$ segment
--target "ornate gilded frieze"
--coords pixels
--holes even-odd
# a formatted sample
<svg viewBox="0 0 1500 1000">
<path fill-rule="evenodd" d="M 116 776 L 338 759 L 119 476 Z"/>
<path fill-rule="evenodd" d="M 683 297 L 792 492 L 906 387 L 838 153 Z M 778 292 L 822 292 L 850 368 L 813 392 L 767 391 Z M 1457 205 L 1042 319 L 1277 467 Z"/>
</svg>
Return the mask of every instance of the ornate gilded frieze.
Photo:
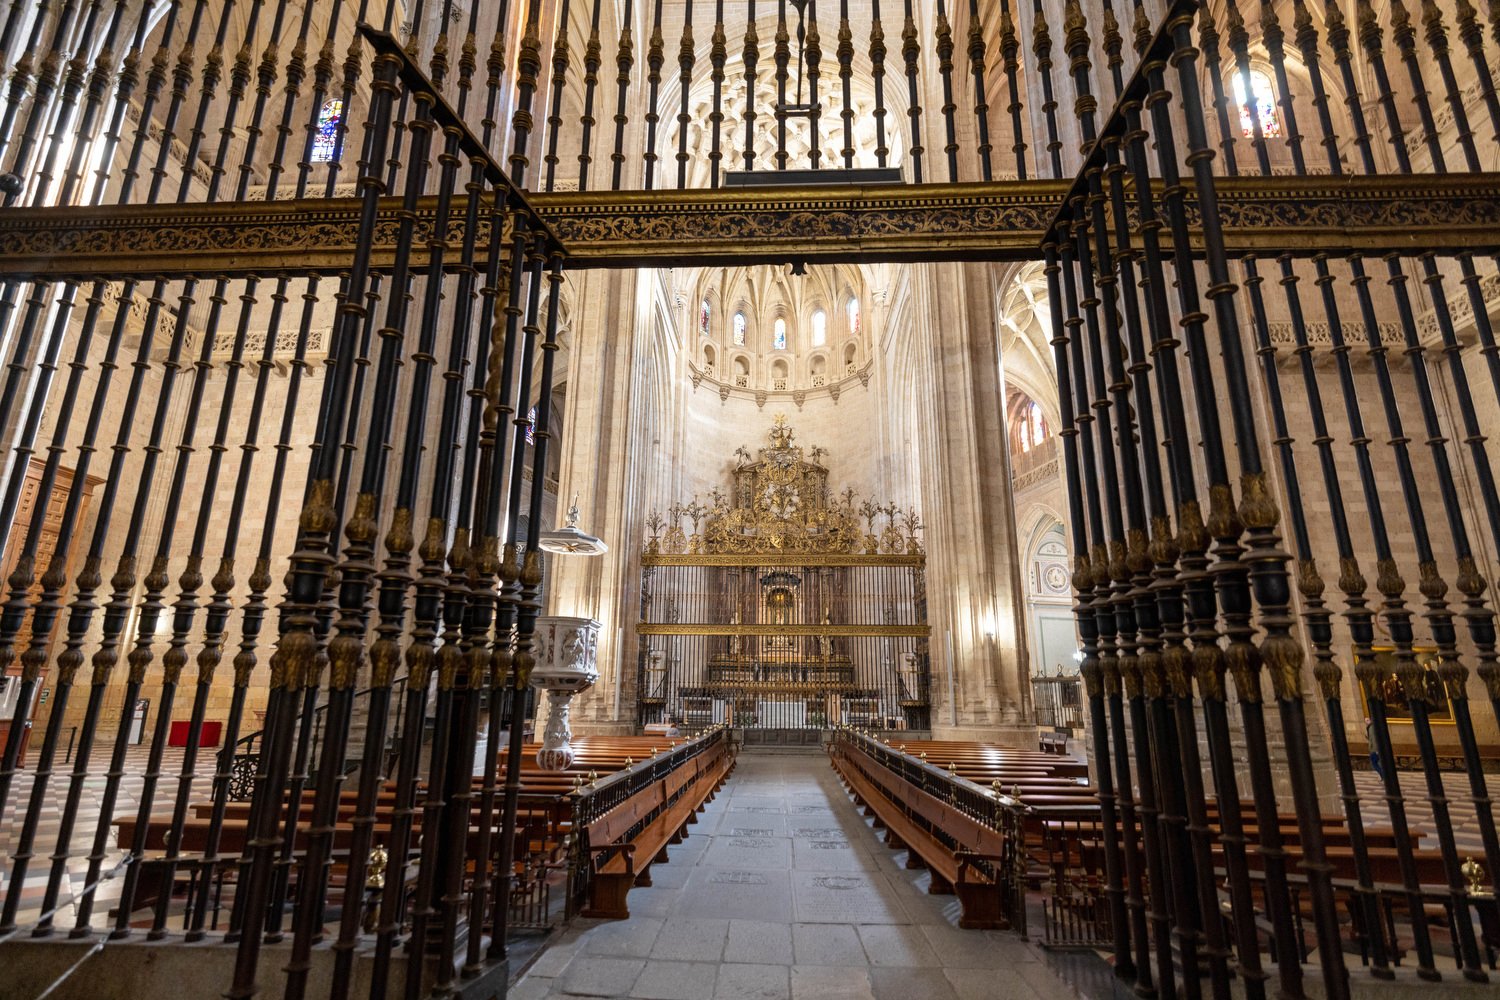
<svg viewBox="0 0 1500 1000">
<path fill-rule="evenodd" d="M 818 186 L 647 192 L 564 192 L 528 195 L 526 199 L 566 248 L 571 268 L 803 261 L 1032 260 L 1070 181 L 999 181 L 988 183 L 875 186 Z M 0 219 L 0 276 L 84 277 L 336 273 L 350 265 L 358 230 L 359 198 L 211 204 L 7 209 Z M 1450 175 L 1220 178 L 1216 183 L 1227 251 L 1244 251 L 1343 252 L 1500 251 L 1500 172 Z M 378 269 L 391 266 L 399 224 L 399 199 L 385 199 L 371 264 Z M 425 246 L 432 232 L 435 198 L 420 203 L 412 245 Z M 450 243 L 456 246 L 463 236 L 461 215 L 450 220 Z M 486 214 L 481 214 L 480 246 L 489 238 Z M 1189 201 L 1190 227 L 1197 228 L 1196 207 Z"/>
</svg>

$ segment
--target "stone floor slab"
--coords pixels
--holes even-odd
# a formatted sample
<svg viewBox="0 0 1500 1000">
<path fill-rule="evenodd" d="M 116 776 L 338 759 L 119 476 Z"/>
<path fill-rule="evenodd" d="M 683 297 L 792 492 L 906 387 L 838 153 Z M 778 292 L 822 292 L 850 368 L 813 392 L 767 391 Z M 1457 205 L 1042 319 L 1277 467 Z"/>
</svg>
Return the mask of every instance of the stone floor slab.
<svg viewBox="0 0 1500 1000">
<path fill-rule="evenodd" d="M 957 996 L 946 979 L 936 969 L 882 967 L 869 969 L 869 979 L 875 1000 L 909 1000 L 919 996 L 925 1000 L 958 1000 Z M 998 987 L 1002 984 L 997 980 L 994 985 Z"/>
<path fill-rule="evenodd" d="M 585 996 L 617 997 L 628 996 L 646 964 L 642 959 L 599 958 L 587 956 L 580 956 L 571 962 L 557 984 L 567 993 Z"/>
<path fill-rule="evenodd" d="M 859 967 L 813 966 L 794 966 L 791 971 L 792 1000 L 875 1000 L 867 969 Z"/>
<path fill-rule="evenodd" d="M 796 872 L 793 879 L 795 914 L 799 922 L 848 923 L 906 923 L 907 917 L 891 884 L 877 873 L 834 871 L 830 872 Z"/>
<path fill-rule="evenodd" d="M 672 912 L 673 916 L 776 921 L 787 923 L 793 909 L 789 871 L 761 870 L 742 868 L 712 868 L 701 866 L 695 869 Z"/>
<path fill-rule="evenodd" d="M 719 966 L 717 962 L 695 962 L 651 961 L 645 968 L 635 984 L 630 996 L 647 1000 L 699 1000 L 713 995 Z"/>
<path fill-rule="evenodd" d="M 800 871 L 831 871 L 876 872 L 879 867 L 878 862 L 866 852 L 852 847 L 844 840 L 819 840 L 799 839 L 793 841 L 793 868 Z"/>
<path fill-rule="evenodd" d="M 855 927 L 845 924 L 801 924 L 793 927 L 793 940 L 796 965 L 817 965 L 853 966 L 867 964 L 868 960 Z"/>
<path fill-rule="evenodd" d="M 791 927 L 784 923 L 767 921 L 731 920 L 723 961 L 730 963 L 791 965 L 794 961 Z"/>
<path fill-rule="evenodd" d="M 909 925 L 860 925 L 858 931 L 861 941 L 872 965 L 890 967 L 925 968 L 939 965 L 937 957 L 919 926 Z"/>
<path fill-rule="evenodd" d="M 726 919 L 691 919 L 672 917 L 666 921 L 651 953 L 651 959 L 704 962 L 721 962 L 730 921 Z"/>
<path fill-rule="evenodd" d="M 783 965 L 749 964 L 725 964 L 720 967 L 713 1000 L 783 1000 L 790 996 L 789 967 Z"/>
<path fill-rule="evenodd" d="M 779 871 L 788 871 L 792 864 L 791 842 L 787 837 L 768 834 L 761 836 L 738 835 L 726 836 L 721 834 L 714 837 L 713 842 L 699 861 L 699 866 L 740 869 L 759 869 Z"/>
<path fill-rule="evenodd" d="M 648 956 L 664 923 L 662 918 L 645 916 L 635 913 L 629 920 L 603 922 L 590 930 L 583 940 L 582 949 L 584 953 L 592 956 L 643 958 Z"/>
</svg>

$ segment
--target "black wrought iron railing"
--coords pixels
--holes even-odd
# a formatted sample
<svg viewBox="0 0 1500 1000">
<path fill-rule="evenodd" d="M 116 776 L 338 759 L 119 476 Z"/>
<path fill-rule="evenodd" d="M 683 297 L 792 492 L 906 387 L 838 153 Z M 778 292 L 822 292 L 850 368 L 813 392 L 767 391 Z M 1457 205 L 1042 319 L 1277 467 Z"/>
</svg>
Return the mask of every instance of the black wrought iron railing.
<svg viewBox="0 0 1500 1000">
<path fill-rule="evenodd" d="M 1127 46 L 1108 4 L 1100 21 L 1069 3 L 1064 41 L 1085 160 L 1044 244 L 1076 567 L 1074 579 L 1111 907 L 1115 969 L 1142 993 L 1180 981 L 1184 995 L 1225 994 L 1237 979 L 1248 996 L 1304 994 L 1304 977 L 1318 977 L 1328 997 L 1349 996 L 1351 951 L 1377 980 L 1414 966 L 1418 979 L 1488 981 L 1494 957 L 1494 900 L 1500 853 L 1478 742 L 1495 727 L 1471 711 L 1471 698 L 1500 706 L 1493 608 L 1478 562 L 1476 524 L 1500 525 L 1500 505 L 1479 415 L 1500 402 L 1490 301 L 1482 287 L 1495 245 L 1441 252 L 1392 240 L 1372 254 L 1355 224 L 1349 249 L 1315 249 L 1293 238 L 1248 255 L 1227 252 L 1219 193 L 1239 174 L 1438 175 L 1454 160 L 1477 172 L 1496 147 L 1475 130 L 1479 118 L 1500 126 L 1490 59 L 1473 6 L 1424 2 L 1415 15 L 1398 0 L 1381 15 L 1365 0 L 1342 5 L 1257 3 L 1258 26 L 1235 0 L 1212 6 L 1181 0 L 1153 19 L 1136 3 L 1134 46 Z M 1351 772 L 1348 715 L 1364 712 L 1378 759 L 1384 808 L 1373 807 Z M 1467 787 L 1445 785 L 1436 754 L 1438 716 L 1450 722 L 1467 764 Z M 1422 790 L 1401 784 L 1391 753 L 1397 715 L 1416 743 Z M 1342 617 L 1329 606 L 1319 563 L 1337 563 Z M 1389 450 L 1377 467 L 1366 411 L 1378 413 Z M 1454 795 L 1474 804 L 1465 848 L 1455 822 Z M 1343 403 L 1347 434 L 1324 411 L 1324 388 Z M 1394 656 L 1376 656 L 1376 629 L 1391 637 Z M 1094 36 L 1105 40 L 1107 74 L 1095 63 Z M 1467 67 L 1449 45 L 1450 29 L 1465 41 Z M 1480 486 L 1466 505 L 1457 486 L 1467 476 Z M 1337 644 L 1352 647 L 1352 684 Z M 1334 787 L 1343 809 L 1326 811 Z M 1363 571 L 1375 568 L 1375 599 Z"/>
<path fill-rule="evenodd" d="M 480 713 L 500 732 L 508 694 L 527 691 L 541 587 L 540 510 L 551 428 L 548 407 L 531 420 L 527 404 L 552 392 L 564 250 L 523 196 L 531 119 L 513 116 L 511 173 L 492 156 L 502 125 L 492 116 L 476 135 L 463 117 L 475 102 L 502 113 L 500 68 L 485 79 L 472 59 L 422 64 L 386 31 L 340 21 L 341 4 L 168 2 L 39 7 L 35 33 L 52 38 L 45 86 L 29 60 L 0 104 L 0 155 L 20 183 L 1 184 L 12 203 L 197 204 L 322 195 L 344 211 L 340 251 L 317 260 L 289 251 L 261 273 L 231 277 L 189 256 L 145 279 L 105 267 L 57 281 L 6 280 L 0 290 L 7 365 L 0 389 L 0 422 L 22 467 L 44 446 L 40 497 L 52 493 L 67 460 L 77 483 L 101 479 L 97 492 L 71 491 L 56 531 L 80 545 L 36 565 L 46 501 L 37 503 L 0 611 L 0 660 L 23 660 L 13 725 L 0 757 L 0 811 L 18 827 L 7 847 L 1 933 L 51 937 L 64 922 L 76 937 L 204 940 L 236 998 L 269 987 L 268 950 L 289 949 L 288 993 L 306 991 L 312 962 L 328 962 L 334 995 L 347 995 L 357 961 L 417 993 L 502 969 L 520 767 L 499 771 L 494 752 L 474 780 Z M 106 723 L 104 705 L 150 696 L 157 716 L 143 760 L 133 757 L 129 716 Z M 202 790 L 200 735 L 209 716 L 226 721 L 210 789 Z M 41 686 L 49 688 L 47 734 L 23 759 L 21 737 Z M 177 700 L 191 691 L 187 745 L 180 759 L 166 753 Z M 315 106 L 342 92 L 345 115 L 323 128 L 306 103 L 310 81 Z M 0 494 L 0 524 L 13 521 L 22 479 L 10 476 Z M 60 741 L 77 722 L 71 773 L 55 773 Z M 249 803 L 233 799 L 248 783 L 234 759 L 255 749 Z M 261 734 L 242 745 L 245 718 L 263 702 Z M 520 110 L 535 95 L 535 77 L 510 89 Z M 20 8 L 4 14 L 0 40 L 12 38 Z M 244 587 L 238 577 L 250 545 L 258 548 Z M 99 73 L 78 86 L 101 41 Z M 234 224 L 199 245 L 223 249 Z M 61 54 L 72 56 L 59 91 L 54 70 Z M 232 678 L 215 674 L 233 642 Z"/>
</svg>

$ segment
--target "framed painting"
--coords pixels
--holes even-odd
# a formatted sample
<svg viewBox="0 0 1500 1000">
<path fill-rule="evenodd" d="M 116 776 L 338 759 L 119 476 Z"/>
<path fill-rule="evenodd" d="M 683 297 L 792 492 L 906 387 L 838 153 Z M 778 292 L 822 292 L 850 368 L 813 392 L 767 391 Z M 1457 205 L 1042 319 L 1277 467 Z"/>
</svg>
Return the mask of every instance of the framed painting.
<svg viewBox="0 0 1500 1000">
<path fill-rule="evenodd" d="M 1412 649 L 1423 672 L 1423 681 L 1430 722 L 1437 725 L 1454 725 L 1452 708 L 1446 693 L 1446 688 L 1437 672 L 1438 652 L 1436 648 L 1416 646 Z M 1412 723 L 1412 717 L 1403 687 L 1395 676 L 1396 652 L 1394 646 L 1373 646 L 1376 659 L 1384 673 L 1383 690 L 1387 718 L 1390 723 Z M 1369 711 L 1363 688 L 1359 686 L 1362 712 L 1368 718 Z"/>
</svg>

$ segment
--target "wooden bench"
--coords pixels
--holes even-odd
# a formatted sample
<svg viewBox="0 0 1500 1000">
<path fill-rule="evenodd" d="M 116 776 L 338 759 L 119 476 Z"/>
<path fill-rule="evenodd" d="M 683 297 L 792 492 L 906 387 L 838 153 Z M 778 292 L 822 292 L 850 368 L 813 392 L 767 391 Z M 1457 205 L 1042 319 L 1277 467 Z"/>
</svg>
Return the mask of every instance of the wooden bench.
<svg viewBox="0 0 1500 1000">
<path fill-rule="evenodd" d="M 1393 740 L 1392 747 L 1397 771 L 1421 771 L 1423 766 L 1418 745 L 1412 740 Z M 1435 749 L 1439 770 L 1467 772 L 1467 766 L 1461 746 L 1445 741 L 1437 743 Z M 1362 737 L 1349 737 L 1348 742 L 1351 761 L 1356 770 L 1370 770 L 1370 744 Z M 1500 773 L 1500 747 L 1489 745 L 1480 745 L 1478 754 L 1481 767 L 1486 774 Z"/>
<path fill-rule="evenodd" d="M 511 856 L 519 866 L 535 860 L 557 862 L 571 834 L 571 795 L 580 781 L 607 776 L 624 768 L 628 759 L 646 759 L 655 750 L 668 748 L 669 741 L 647 737 L 581 738 L 574 768 L 563 772 L 544 771 L 535 763 L 536 745 L 525 746 L 521 762 L 521 792 Z M 166 888 L 159 875 L 172 825 L 172 815 L 165 813 L 150 815 L 142 850 L 143 875 L 130 904 L 132 911 L 153 905 Z M 171 891 L 178 891 L 198 865 L 198 858 L 208 847 L 214 807 L 210 801 L 193 802 L 182 827 L 177 871 Z M 220 859 L 237 858 L 247 845 L 252 802 L 246 801 L 223 802 L 216 852 Z M 277 822 L 278 830 L 293 826 L 292 854 L 304 851 L 314 812 L 315 792 L 305 787 L 298 796 L 285 795 Z M 331 844 L 337 866 L 353 844 L 354 821 L 359 815 L 359 791 L 351 786 L 338 790 Z M 392 817 L 397 803 L 397 784 L 389 779 L 378 788 L 372 811 L 371 844 L 387 844 L 393 829 Z M 479 790 L 484 778 L 474 776 L 466 849 L 471 856 L 477 850 L 482 830 Z M 418 782 L 412 807 L 417 811 L 407 849 L 414 857 L 420 844 L 422 803 L 427 793 L 426 782 Z M 117 842 L 123 849 L 134 844 L 138 825 L 135 811 L 116 816 Z M 500 852 L 501 804 L 498 795 L 487 825 L 492 856 Z M 497 753 L 503 777 L 507 753 Z M 172 801 L 164 797 L 158 803 L 166 807 Z"/>
<path fill-rule="evenodd" d="M 1039 749 L 1045 753 L 1060 756 L 1066 754 L 1068 737 L 1066 734 L 1057 732 L 1039 732 L 1038 737 Z"/>
<path fill-rule="evenodd" d="M 979 862 L 1000 863 L 1005 859 L 1000 835 L 959 810 L 897 776 L 857 749 L 840 746 L 833 754 L 833 765 L 858 803 L 871 812 L 886 829 L 886 844 L 908 851 L 908 867 L 926 867 L 931 874 L 930 894 L 954 894 L 961 904 L 959 926 L 968 929 L 1010 929 L 1002 908 L 1001 889 L 979 866 Z M 940 830 L 960 845 L 955 851 L 936 837 L 934 830 Z M 931 827 L 925 827 L 912 817 L 920 815 Z"/>
<path fill-rule="evenodd" d="M 725 739 L 713 748 L 695 757 L 635 793 L 584 828 L 589 856 L 589 899 L 581 915 L 609 919 L 628 919 L 627 897 L 631 888 L 651 885 L 650 865 L 668 862 L 667 847 L 687 837 L 687 825 L 720 788 L 734 767 L 734 758 Z"/>
</svg>

